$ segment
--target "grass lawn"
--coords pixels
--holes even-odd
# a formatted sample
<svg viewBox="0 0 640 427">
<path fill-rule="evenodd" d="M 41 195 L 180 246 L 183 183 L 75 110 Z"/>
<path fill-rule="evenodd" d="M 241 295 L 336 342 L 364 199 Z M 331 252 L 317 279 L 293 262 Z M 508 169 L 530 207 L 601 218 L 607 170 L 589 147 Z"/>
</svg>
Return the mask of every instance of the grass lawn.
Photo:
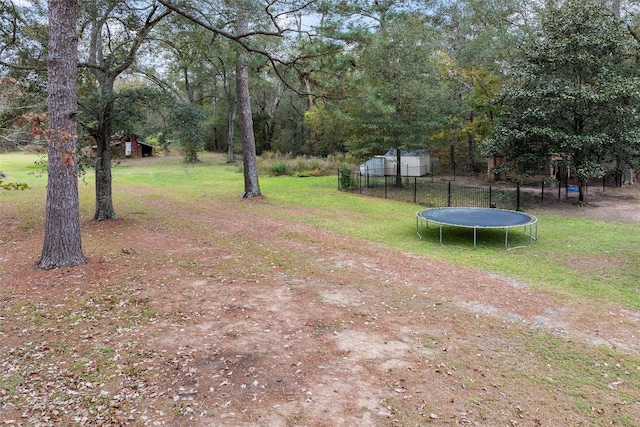
<svg viewBox="0 0 640 427">
<path fill-rule="evenodd" d="M 281 216 L 419 255 L 442 259 L 462 266 L 481 269 L 512 277 L 531 286 L 574 298 L 618 304 L 630 309 L 640 310 L 640 224 L 594 220 L 548 209 L 535 209 L 531 212 L 539 218 L 539 240 L 529 247 L 527 235 L 514 228 L 510 233 L 509 247 L 525 246 L 512 250 L 504 251 L 504 234 L 502 230 L 479 230 L 477 250 L 472 250 L 472 229 L 445 229 L 444 246 L 439 246 L 438 227 L 429 228 L 423 240 L 418 239 L 415 228 L 415 213 L 421 208 L 416 205 L 345 193 L 337 190 L 337 177 L 264 177 L 260 177 L 261 188 L 270 216 Z M 127 160 L 113 169 L 114 207 L 135 203 L 135 197 L 128 190 L 135 187 L 155 194 L 159 198 L 171 198 L 181 203 L 198 204 L 204 208 L 218 199 L 231 200 L 240 196 L 243 186 L 243 178 L 239 166 L 226 164 L 221 156 L 205 154 L 200 164 L 186 165 L 177 157 L 162 157 L 146 160 Z M 1 199 L 23 205 L 25 229 L 40 223 L 47 175 L 40 175 L 41 169 L 36 163 L 39 159 L 36 155 L 15 153 L 0 155 L 0 168 L 8 177 L 5 182 L 26 182 L 31 188 L 25 191 L 2 191 Z M 80 183 L 81 209 L 84 219 L 93 215 L 93 177 L 90 173 Z M 244 206 L 248 215 L 253 207 L 250 203 Z"/>
</svg>

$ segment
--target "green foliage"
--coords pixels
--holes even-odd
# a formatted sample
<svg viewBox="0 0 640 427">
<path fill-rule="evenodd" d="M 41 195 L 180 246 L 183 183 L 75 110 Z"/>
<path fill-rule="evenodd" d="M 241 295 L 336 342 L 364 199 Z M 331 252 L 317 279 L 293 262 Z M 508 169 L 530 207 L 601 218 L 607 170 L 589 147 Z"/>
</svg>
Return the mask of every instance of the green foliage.
<svg viewBox="0 0 640 427">
<path fill-rule="evenodd" d="M 203 108 L 193 104 L 178 104 L 171 112 L 169 123 L 170 133 L 176 137 L 183 150 L 185 162 L 190 163 L 194 163 L 198 162 L 198 154 L 203 150 L 204 144 L 204 140 L 203 123 L 207 117 Z"/>
<path fill-rule="evenodd" d="M 335 103 L 323 102 L 316 102 L 313 106 L 305 112 L 303 121 L 305 128 L 305 143 L 309 147 L 311 152 L 321 156 L 336 152 L 341 152 L 345 150 L 345 141 L 348 131 L 346 121 Z"/>
<path fill-rule="evenodd" d="M 348 147 L 356 157 L 363 159 L 374 154 L 381 154 L 392 148 L 404 150 L 426 147 L 428 135 L 435 131 L 446 119 L 447 102 L 439 71 L 433 58 L 436 48 L 433 43 L 434 35 L 422 16 L 409 14 L 392 18 L 387 17 L 386 26 L 376 34 L 365 48 L 360 60 L 362 71 L 358 85 L 361 89 L 359 95 L 345 103 L 345 111 L 352 130 L 348 140 Z"/>
<path fill-rule="evenodd" d="M 152 145 L 161 149 L 165 154 L 169 154 L 170 150 L 169 146 L 170 144 L 166 137 L 166 134 L 163 132 L 157 132 L 146 137 L 146 142 Z"/>
<path fill-rule="evenodd" d="M 29 188 L 28 184 L 24 183 L 20 183 L 10 182 L 5 183 L 4 181 L 0 180 L 0 189 L 9 190 L 24 190 Z"/>
<path fill-rule="evenodd" d="M 77 176 L 86 184 L 85 180 L 89 171 L 95 168 L 95 158 L 90 153 L 80 152 L 77 157 Z M 35 169 L 28 173 L 40 177 L 48 173 L 48 155 L 37 154 L 38 158 L 34 163 Z M 120 162 L 116 161 L 111 165 L 116 166 Z"/>
<path fill-rule="evenodd" d="M 581 180 L 602 176 L 604 162 L 618 160 L 632 162 L 640 150 L 640 136 L 637 132 L 640 122 L 640 115 L 636 107 L 640 101 L 640 80 L 634 64 L 634 52 L 626 28 L 597 1 L 567 1 L 561 7 L 548 9 L 543 16 L 537 36 L 524 46 L 521 59 L 513 65 L 514 84 L 504 90 L 499 99 L 504 99 L 505 111 L 494 133 L 494 138 L 486 144 L 485 151 L 489 154 L 504 155 L 507 162 L 502 170 L 514 170 L 526 176 L 549 164 L 553 158 L 564 159 Z"/>
<path fill-rule="evenodd" d="M 279 162 L 272 164 L 269 169 L 272 175 L 277 176 L 286 174 L 286 164 L 282 162 Z"/>
<path fill-rule="evenodd" d="M 340 190 L 348 190 L 356 187 L 357 183 L 356 179 L 354 175 L 347 165 L 343 165 L 339 172 L 340 176 Z"/>
<path fill-rule="evenodd" d="M 478 148 L 478 143 L 486 140 L 491 134 L 495 123 L 494 119 L 498 114 L 500 106 L 494 102 L 494 97 L 501 87 L 503 80 L 498 74 L 479 64 L 471 64 L 467 67 L 461 67 L 455 59 L 442 52 L 438 59 L 438 65 L 442 76 L 447 82 L 451 91 L 456 94 L 452 112 L 439 131 L 431 136 L 434 142 L 434 148 L 429 151 L 431 155 L 444 159 L 449 158 L 450 164 L 461 158 L 467 159 L 467 169 L 471 171 L 476 163 L 484 162 L 484 157 Z"/>
<path fill-rule="evenodd" d="M 120 87 L 115 93 L 113 119 L 113 128 L 119 131 L 123 131 L 127 134 L 134 133 L 142 136 L 146 135 L 149 128 L 156 129 L 164 124 L 163 119 L 175 101 L 164 92 L 152 87 L 139 83 Z"/>
</svg>

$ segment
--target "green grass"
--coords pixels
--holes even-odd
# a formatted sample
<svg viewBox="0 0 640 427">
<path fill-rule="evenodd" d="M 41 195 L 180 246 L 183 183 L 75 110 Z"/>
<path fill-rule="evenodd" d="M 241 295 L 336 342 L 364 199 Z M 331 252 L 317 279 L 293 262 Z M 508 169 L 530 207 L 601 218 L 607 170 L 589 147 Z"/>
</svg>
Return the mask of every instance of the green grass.
<svg viewBox="0 0 640 427">
<path fill-rule="evenodd" d="M 439 259 L 512 277 L 536 288 L 552 291 L 570 298 L 578 298 L 596 303 L 608 302 L 632 309 L 640 309 L 640 223 L 607 222 L 563 215 L 551 210 L 538 209 L 533 212 L 539 219 L 539 240 L 528 247 L 528 237 L 518 229 L 510 230 L 509 246 L 526 246 L 508 251 L 504 251 L 504 233 L 500 230 L 486 230 L 479 232 L 477 250 L 473 250 L 472 230 L 444 229 L 444 246 L 440 246 L 437 227 L 430 228 L 422 240 L 418 239 L 415 227 L 415 213 L 421 208 L 416 205 L 363 196 L 337 191 L 337 176 L 309 177 L 275 177 L 260 177 L 261 190 L 266 199 L 259 206 L 265 213 L 359 238 L 365 243 L 371 241 L 414 254 Z M 221 156 L 202 155 L 203 162 L 195 165 L 186 165 L 177 157 L 125 161 L 113 169 L 114 204 L 117 212 L 124 205 L 129 212 L 143 212 L 141 207 L 136 208 L 139 195 L 132 192 L 133 188 L 163 202 L 203 209 L 217 201 L 232 201 L 242 195 L 243 177 L 237 166 L 226 164 Z M 40 232 L 45 200 L 46 176 L 38 177 L 32 173 L 38 156 L 16 153 L 0 155 L 0 169 L 14 181 L 28 183 L 31 189 L 23 191 L 2 191 L 0 197 L 14 204 L 22 229 Z M 85 220 L 93 215 L 93 176 L 89 175 L 80 185 L 81 213 Z M 238 205 L 249 212 L 257 207 L 250 202 Z"/>
<path fill-rule="evenodd" d="M 548 209 L 533 212 L 539 219 L 539 240 L 528 247 L 528 236 L 519 229 L 512 229 L 509 234 L 509 247 L 524 245 L 526 247 L 504 251 L 504 232 L 500 230 L 479 230 L 477 250 L 473 250 L 473 230 L 448 228 L 444 230 L 444 246 L 439 246 L 439 228 L 431 227 L 422 241 L 418 239 L 415 228 L 415 213 L 421 208 L 414 205 L 338 192 L 336 177 L 313 178 L 310 183 L 305 179 L 282 177 L 262 180 L 263 191 L 275 207 L 302 205 L 313 209 L 313 216 L 301 213 L 300 221 L 385 244 L 400 250 L 453 262 L 463 266 L 481 269 L 510 276 L 536 287 L 547 289 L 572 297 L 580 297 L 610 302 L 634 309 L 640 309 L 640 260 L 637 255 L 640 251 L 640 224 L 600 221 L 581 218 L 571 218 Z"/>
</svg>

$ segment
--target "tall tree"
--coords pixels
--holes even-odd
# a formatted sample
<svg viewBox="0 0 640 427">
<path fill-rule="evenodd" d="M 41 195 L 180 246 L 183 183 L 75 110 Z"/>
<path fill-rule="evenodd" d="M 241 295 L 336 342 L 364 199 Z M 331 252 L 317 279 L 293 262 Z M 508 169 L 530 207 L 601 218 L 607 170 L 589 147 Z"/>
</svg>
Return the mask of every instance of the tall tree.
<svg viewBox="0 0 640 427">
<path fill-rule="evenodd" d="M 249 89 L 249 76 L 247 60 L 247 54 L 243 47 L 239 46 L 236 61 L 236 100 L 238 115 L 238 122 L 242 148 L 244 171 L 244 189 L 243 198 L 249 198 L 261 195 L 258 176 L 255 141 Z M 247 32 L 248 28 L 248 13 L 250 12 L 239 5 L 236 27 L 236 34 L 243 34 Z"/>
<path fill-rule="evenodd" d="M 640 122 L 637 106 L 640 102 L 640 81 L 635 63 L 635 51 L 629 43 L 628 33 L 618 20 L 597 1 L 568 0 L 559 7 L 551 8 L 543 15 L 537 37 L 524 46 L 521 60 L 513 66 L 515 82 L 501 94 L 505 111 L 487 147 L 488 153 L 506 156 L 503 170 L 515 170 L 526 176 L 553 161 L 561 160 L 573 170 L 579 180 L 579 203 L 585 202 L 584 186 L 589 178 L 603 176 L 605 164 L 618 158 L 627 161 L 637 158 L 640 147 L 640 137 L 637 132 Z M 624 152 L 619 151 L 620 146 L 627 147 Z"/>
<path fill-rule="evenodd" d="M 81 103 L 95 118 L 96 127 L 92 132 L 97 144 L 96 157 L 95 189 L 96 199 L 94 220 L 99 221 L 118 218 L 113 205 L 112 184 L 111 139 L 113 135 L 114 86 L 116 78 L 132 66 L 137 58 L 138 52 L 154 27 L 171 12 L 154 3 L 150 5 L 128 4 L 126 0 L 101 0 L 94 2 L 84 2 L 82 11 L 84 20 L 80 33 L 88 33 L 86 51 L 88 56 L 80 64 L 93 75 L 98 93 L 98 103 Z"/>
<path fill-rule="evenodd" d="M 402 151 L 426 148 L 428 135 L 438 129 L 447 116 L 446 112 L 447 106 L 440 75 L 434 59 L 435 50 L 432 42 L 434 38 L 422 15 L 401 13 L 395 17 L 386 16 L 386 25 L 380 29 L 359 59 L 361 65 L 360 82 L 361 92 L 358 97 L 351 101 L 348 111 L 354 131 L 349 140 L 349 148 L 361 158 L 383 153 L 392 148 L 396 151 L 396 185 L 402 186 L 400 157 Z"/>
<path fill-rule="evenodd" d="M 516 17 L 524 15 L 518 10 L 528 8 L 527 1 L 503 0 L 499 2 L 475 0 L 459 0 L 454 2 L 443 2 L 436 8 L 431 20 L 439 35 L 439 63 L 442 75 L 449 83 L 450 99 L 454 107 L 453 112 L 445 125 L 435 137 L 443 155 L 448 151 L 451 165 L 460 163 L 461 157 L 467 161 L 467 169 L 471 171 L 476 163 L 483 160 L 476 145 L 488 137 L 497 104 L 492 101 L 504 80 L 500 65 L 516 44 L 524 22 Z"/>
<path fill-rule="evenodd" d="M 629 0 L 625 1 L 619 0 L 611 0 L 610 5 L 613 15 L 624 23 L 633 39 L 635 40 L 637 46 L 640 44 L 640 12 L 638 9 L 638 0 Z M 635 184 L 635 172 L 640 166 L 640 158 L 636 157 L 636 161 L 632 163 L 624 160 L 625 155 L 617 157 L 618 167 L 622 174 L 622 180 L 623 184 Z M 631 147 L 621 146 L 619 148 L 623 153 Z"/>
<path fill-rule="evenodd" d="M 42 252 L 39 263 L 41 269 L 50 269 L 86 263 L 82 250 L 78 193 L 77 158 L 77 42 L 76 21 L 76 0 L 49 0 L 48 93 L 49 129 L 48 158 L 48 180 L 45 219 L 45 232 Z"/>
<path fill-rule="evenodd" d="M 178 102 L 192 104 L 190 108 L 182 105 L 180 109 L 201 107 L 203 111 L 211 109 L 212 114 L 200 124 L 205 148 L 217 150 L 224 144 L 228 145 L 229 161 L 233 162 L 233 145 L 236 115 L 234 87 L 235 75 L 235 45 L 225 38 L 211 32 L 175 13 L 172 18 L 164 20 L 157 29 L 158 33 L 154 40 L 153 50 L 160 53 L 154 61 L 136 66 L 136 72 L 143 74 L 165 91 L 174 95 Z"/>
<path fill-rule="evenodd" d="M 252 53 L 263 56 L 284 82 L 284 77 L 278 71 L 278 64 L 289 65 L 295 63 L 295 59 L 283 59 L 264 46 L 264 38 L 273 38 L 284 39 L 287 34 L 296 31 L 287 26 L 288 17 L 298 14 L 316 0 L 295 0 L 236 0 L 219 3 L 215 2 L 187 2 L 180 4 L 167 0 L 158 0 L 161 4 L 214 33 L 224 37 L 238 44 L 246 52 L 238 54 L 236 68 L 236 97 L 239 127 L 242 143 L 245 189 L 242 197 L 253 197 L 261 194 L 259 189 L 255 140 L 250 103 L 247 58 L 246 53 Z M 279 51 L 286 52 L 286 48 Z"/>
</svg>

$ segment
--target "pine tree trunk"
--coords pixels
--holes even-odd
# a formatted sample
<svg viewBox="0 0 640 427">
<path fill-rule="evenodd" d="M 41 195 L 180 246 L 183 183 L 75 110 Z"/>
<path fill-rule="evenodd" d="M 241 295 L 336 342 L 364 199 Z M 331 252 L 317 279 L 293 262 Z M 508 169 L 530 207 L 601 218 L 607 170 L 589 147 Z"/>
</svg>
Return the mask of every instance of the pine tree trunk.
<svg viewBox="0 0 640 427">
<path fill-rule="evenodd" d="M 49 133 L 48 156 L 48 181 L 46 202 L 44 243 L 38 267 L 44 269 L 51 269 L 78 265 L 86 263 L 81 242 L 77 168 L 77 47 L 76 16 L 76 0 L 49 0 L 49 9 L 48 92 Z"/>
<path fill-rule="evenodd" d="M 227 152 L 228 162 L 235 163 L 235 154 L 233 144 L 234 134 L 235 128 L 236 110 L 235 106 L 231 107 L 230 105 L 227 115 L 228 126 L 227 141 L 228 145 L 227 148 Z"/>
<path fill-rule="evenodd" d="M 256 156 L 255 139 L 253 129 L 253 124 L 249 91 L 248 84 L 248 67 L 244 64 L 239 63 L 237 67 L 237 98 L 238 122 L 242 145 L 244 172 L 244 191 L 243 198 L 248 198 L 261 195 L 258 178 L 258 173 Z"/>
<path fill-rule="evenodd" d="M 242 146 L 244 173 L 244 189 L 243 198 L 249 198 L 261 195 L 258 178 L 258 170 L 257 166 L 255 140 L 253 128 L 253 122 L 249 89 L 249 78 L 248 67 L 246 63 L 245 53 L 240 46 L 237 54 L 236 71 L 236 92 L 239 130 Z M 243 17 L 241 11 L 237 28 L 238 34 L 245 32 L 247 28 L 247 21 Z"/>
</svg>

